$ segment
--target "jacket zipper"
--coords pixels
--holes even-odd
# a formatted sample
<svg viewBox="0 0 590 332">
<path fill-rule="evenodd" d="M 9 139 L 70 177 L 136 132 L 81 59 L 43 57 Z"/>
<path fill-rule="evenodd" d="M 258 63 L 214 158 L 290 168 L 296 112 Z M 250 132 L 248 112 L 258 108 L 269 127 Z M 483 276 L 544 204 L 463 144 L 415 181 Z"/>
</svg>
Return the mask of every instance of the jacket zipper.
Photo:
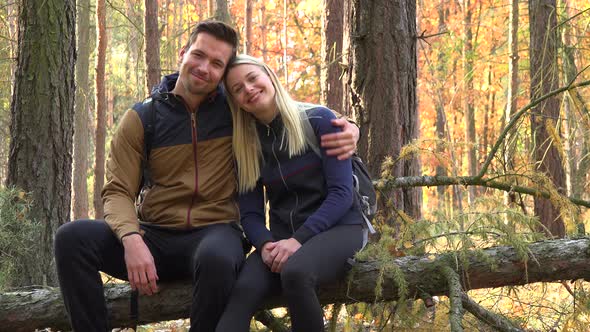
<svg viewBox="0 0 590 332">
<path fill-rule="evenodd" d="M 196 111 L 191 113 L 191 123 L 192 141 L 193 155 L 195 172 L 195 176 L 194 191 L 191 199 L 191 203 L 188 208 L 187 219 L 187 228 L 191 228 L 191 213 L 198 191 L 198 178 L 197 155 L 197 128 L 196 115 Z"/>
<path fill-rule="evenodd" d="M 290 190 L 283 175 L 282 171 L 281 164 L 277 156 L 275 151 L 276 135 L 275 131 L 268 124 L 267 126 L 267 136 L 270 136 L 270 132 L 272 129 L 273 137 L 273 141 L 271 147 L 273 148 L 271 148 L 274 158 L 277 163 L 280 176 L 283 183 L 288 192 L 293 192 L 295 196 L 295 207 L 290 211 L 289 216 L 289 220 L 291 228 L 292 234 L 292 236 L 295 232 L 293 221 L 293 214 L 298 205 L 299 200 L 298 195 L 296 192 Z"/>
</svg>

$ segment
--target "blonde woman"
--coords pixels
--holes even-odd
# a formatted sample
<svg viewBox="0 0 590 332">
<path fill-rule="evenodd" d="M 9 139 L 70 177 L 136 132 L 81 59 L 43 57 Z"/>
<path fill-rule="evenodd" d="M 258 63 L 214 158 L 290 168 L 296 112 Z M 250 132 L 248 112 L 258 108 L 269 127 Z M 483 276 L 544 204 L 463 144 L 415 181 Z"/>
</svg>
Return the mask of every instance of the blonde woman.
<svg viewBox="0 0 590 332">
<path fill-rule="evenodd" d="M 321 159 L 307 143 L 304 125 L 311 124 L 316 137 L 341 131 L 330 123 L 336 117 L 329 109 L 320 106 L 308 107 L 303 114 L 278 81 L 276 74 L 266 65 L 248 55 L 239 55 L 230 65 L 224 82 L 234 121 L 233 144 L 238 167 L 240 216 L 243 228 L 256 249 L 245 262 L 217 328 L 218 332 L 249 331 L 250 320 L 266 297 L 283 295 L 290 313 L 293 331 L 307 332 L 324 331 L 323 312 L 316 294 L 317 285 L 334 281 L 345 276 L 347 259 L 362 247 L 363 239 L 362 218 L 357 206 L 353 201 L 351 162 L 327 155 L 325 149 L 321 148 Z M 265 227 L 265 205 L 269 202 L 270 230 Z"/>
</svg>

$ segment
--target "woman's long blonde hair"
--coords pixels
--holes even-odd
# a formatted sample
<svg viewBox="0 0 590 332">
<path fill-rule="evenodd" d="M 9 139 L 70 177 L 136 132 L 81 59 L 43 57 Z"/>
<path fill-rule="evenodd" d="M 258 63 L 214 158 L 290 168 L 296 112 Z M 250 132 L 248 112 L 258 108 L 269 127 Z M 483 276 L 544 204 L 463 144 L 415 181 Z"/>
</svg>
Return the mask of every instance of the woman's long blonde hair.
<svg viewBox="0 0 590 332">
<path fill-rule="evenodd" d="M 233 144 L 234 154 L 237 162 L 238 182 L 238 188 L 241 193 L 254 189 L 260 174 L 262 156 L 261 147 L 256 128 L 256 120 L 254 116 L 240 108 L 230 91 L 226 89 L 228 102 L 232 112 L 233 124 Z M 281 138 L 281 149 L 287 148 L 291 158 L 304 152 L 306 145 L 306 140 L 301 117 L 297 105 L 282 86 L 274 72 L 266 64 L 251 56 L 242 54 L 237 56 L 233 62 L 228 65 L 227 72 L 237 66 L 247 64 L 254 65 L 262 69 L 269 77 L 275 90 L 275 101 L 285 129 Z M 227 74 L 224 81 L 227 88 Z"/>
</svg>

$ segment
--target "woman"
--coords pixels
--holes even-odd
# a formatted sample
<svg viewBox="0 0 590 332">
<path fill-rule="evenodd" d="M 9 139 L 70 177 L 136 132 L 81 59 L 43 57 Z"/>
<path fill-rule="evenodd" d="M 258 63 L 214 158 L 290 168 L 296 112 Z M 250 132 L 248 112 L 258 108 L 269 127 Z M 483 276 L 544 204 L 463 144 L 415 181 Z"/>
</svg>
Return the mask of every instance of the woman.
<svg viewBox="0 0 590 332">
<path fill-rule="evenodd" d="M 290 313 L 293 331 L 309 332 L 324 331 L 323 312 L 316 294 L 316 286 L 340 279 L 345 275 L 347 259 L 362 247 L 363 239 L 362 217 L 353 201 L 351 161 L 329 157 L 322 148 L 320 158 L 307 142 L 305 128 L 308 120 L 316 137 L 341 130 L 330 123 L 336 117 L 329 109 L 319 106 L 309 107 L 300 115 L 301 105 L 293 101 L 280 84 L 276 75 L 268 66 L 248 55 L 240 55 L 230 65 L 224 82 L 234 120 L 233 144 L 238 167 L 239 197 L 241 222 L 246 234 L 256 249 L 245 262 L 217 328 L 218 332 L 249 331 L 250 320 L 265 298 L 280 294 L 284 296 Z M 265 202 L 269 202 L 270 232 L 265 225 Z"/>
</svg>

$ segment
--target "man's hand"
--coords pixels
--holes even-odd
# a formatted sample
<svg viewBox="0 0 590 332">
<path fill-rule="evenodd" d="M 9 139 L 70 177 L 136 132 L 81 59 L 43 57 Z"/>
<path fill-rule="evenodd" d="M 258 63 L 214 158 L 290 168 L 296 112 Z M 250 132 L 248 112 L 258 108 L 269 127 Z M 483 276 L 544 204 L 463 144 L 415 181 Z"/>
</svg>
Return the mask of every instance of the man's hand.
<svg viewBox="0 0 590 332">
<path fill-rule="evenodd" d="M 132 289 L 137 290 L 142 294 L 147 295 L 151 295 L 158 292 L 158 288 L 156 282 L 158 278 L 153 257 L 142 238 L 139 234 L 131 234 L 123 238 L 122 241 L 125 251 L 125 259 L 129 282 Z"/>
<path fill-rule="evenodd" d="M 359 138 L 359 128 L 355 125 L 345 120 L 347 119 L 339 118 L 341 119 L 333 119 L 331 123 L 335 126 L 341 127 L 343 131 L 338 133 L 326 134 L 321 136 L 321 146 L 327 149 L 326 153 L 330 156 L 336 156 L 340 160 L 344 160 L 350 158 L 356 150 L 356 144 Z"/>
<path fill-rule="evenodd" d="M 274 243 L 274 247 L 271 251 L 270 256 L 274 258 L 272 264 L 270 268 L 272 272 L 279 273 L 281 272 L 284 265 L 287 261 L 302 245 L 294 238 L 288 238 L 290 239 L 281 240 Z"/>
</svg>

